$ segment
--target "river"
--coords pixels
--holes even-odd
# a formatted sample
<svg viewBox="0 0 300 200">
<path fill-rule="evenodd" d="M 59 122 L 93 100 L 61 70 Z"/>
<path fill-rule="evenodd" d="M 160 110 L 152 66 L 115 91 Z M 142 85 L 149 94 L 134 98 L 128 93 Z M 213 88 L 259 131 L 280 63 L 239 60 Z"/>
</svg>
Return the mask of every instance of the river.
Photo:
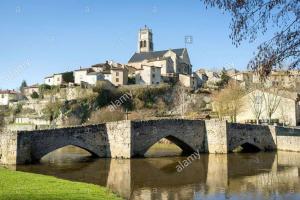
<svg viewBox="0 0 300 200">
<path fill-rule="evenodd" d="M 40 164 L 32 165 L 17 166 L 15 170 L 41 174 L 50 175 L 69 180 L 96 184 L 107 187 L 124 198 L 135 200 L 192 200 L 208 199 L 212 200 L 233 199 L 290 199 L 300 199 L 300 180 L 299 176 L 300 160 L 300 153 L 288 152 L 267 153 L 263 152 L 259 153 L 234 153 L 225 155 L 205 154 L 201 154 L 199 159 L 194 160 L 180 172 L 176 171 L 179 164 L 188 158 L 179 156 L 180 152 L 179 148 L 168 145 L 158 144 L 146 154 L 152 158 L 129 159 L 124 160 L 108 159 L 99 159 L 93 158 L 86 152 L 77 148 L 71 147 L 67 147 L 56 151 L 44 157 Z"/>
</svg>

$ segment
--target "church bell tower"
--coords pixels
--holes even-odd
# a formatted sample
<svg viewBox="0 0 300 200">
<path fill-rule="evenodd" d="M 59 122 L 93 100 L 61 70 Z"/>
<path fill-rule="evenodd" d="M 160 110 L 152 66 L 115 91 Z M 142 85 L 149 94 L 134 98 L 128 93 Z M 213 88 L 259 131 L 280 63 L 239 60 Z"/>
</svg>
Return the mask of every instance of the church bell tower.
<svg viewBox="0 0 300 200">
<path fill-rule="evenodd" d="M 145 24 L 145 27 L 140 29 L 138 39 L 138 51 L 139 53 L 144 52 L 152 52 L 153 50 L 153 36 L 151 28 L 150 30 Z"/>
</svg>

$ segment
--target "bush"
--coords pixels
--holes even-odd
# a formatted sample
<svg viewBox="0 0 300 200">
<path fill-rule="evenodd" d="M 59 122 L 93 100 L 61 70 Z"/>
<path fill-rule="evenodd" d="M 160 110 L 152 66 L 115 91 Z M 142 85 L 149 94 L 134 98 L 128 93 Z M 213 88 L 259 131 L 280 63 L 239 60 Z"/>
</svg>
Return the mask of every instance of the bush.
<svg viewBox="0 0 300 200">
<path fill-rule="evenodd" d="M 78 117 L 73 115 L 68 117 L 63 121 L 63 125 L 66 126 L 73 126 L 80 125 L 82 124 L 82 120 Z"/>
<path fill-rule="evenodd" d="M 141 86 L 123 87 L 119 88 L 119 92 L 123 94 L 126 93 L 132 93 L 133 97 L 132 106 L 135 109 L 150 108 L 154 108 L 160 96 L 164 96 L 171 88 L 169 85 L 163 84 L 162 85 L 154 86 Z"/>
<path fill-rule="evenodd" d="M 21 113 L 23 105 L 19 103 L 18 103 L 14 109 L 13 107 L 13 114 L 15 115 Z"/>
<path fill-rule="evenodd" d="M 34 91 L 31 95 L 31 98 L 34 99 L 38 99 L 39 98 L 39 94 L 38 93 Z"/>
<path fill-rule="evenodd" d="M 54 101 L 56 102 L 49 102 L 46 106 L 42 111 L 47 118 L 51 121 L 54 119 L 58 118 L 59 115 L 61 111 L 62 105 L 62 103 L 58 101 Z"/>
<path fill-rule="evenodd" d="M 125 116 L 124 117 L 124 112 L 123 112 L 120 110 L 111 110 L 108 108 L 104 108 L 93 112 L 88 122 L 90 124 L 95 124 L 109 122 L 115 121 L 124 120 Z"/>
</svg>

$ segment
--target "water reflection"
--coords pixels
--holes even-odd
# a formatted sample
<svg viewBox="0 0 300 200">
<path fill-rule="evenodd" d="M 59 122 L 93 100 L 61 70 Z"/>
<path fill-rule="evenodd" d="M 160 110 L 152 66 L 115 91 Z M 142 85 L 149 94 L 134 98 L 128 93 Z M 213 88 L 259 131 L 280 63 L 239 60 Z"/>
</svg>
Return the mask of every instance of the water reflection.
<svg viewBox="0 0 300 200">
<path fill-rule="evenodd" d="M 131 199 L 138 200 L 143 199 L 164 200 L 217 199 L 300 199 L 300 184 L 299 179 L 300 153 L 284 152 L 275 153 L 237 154 L 222 155 L 202 154 L 200 159 L 193 162 L 180 173 L 176 172 L 176 165 L 180 162 L 187 158 L 181 157 L 149 158 L 141 159 L 120 160 L 108 159 L 90 159 L 75 163 L 67 162 L 43 162 L 39 165 L 23 166 L 17 166 L 17 170 L 56 176 L 60 178 L 76 181 L 86 182 L 108 187 L 115 192 L 126 199 Z"/>
</svg>

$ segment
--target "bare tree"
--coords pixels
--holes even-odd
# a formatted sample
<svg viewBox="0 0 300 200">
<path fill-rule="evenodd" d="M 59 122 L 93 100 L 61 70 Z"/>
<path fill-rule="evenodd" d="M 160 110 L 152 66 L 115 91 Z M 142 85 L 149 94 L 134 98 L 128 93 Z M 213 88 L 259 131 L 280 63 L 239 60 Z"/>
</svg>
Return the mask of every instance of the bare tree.
<svg viewBox="0 0 300 200">
<path fill-rule="evenodd" d="M 289 120 L 288 116 L 286 112 L 286 107 L 285 109 L 284 105 L 281 104 L 279 108 L 280 110 L 280 112 L 281 118 L 283 122 L 283 126 L 288 125 L 289 124 Z"/>
<path fill-rule="evenodd" d="M 295 68 L 299 66 L 300 62 L 300 0 L 202 0 L 206 5 L 224 10 L 231 14 L 232 20 L 230 27 L 232 31 L 230 35 L 234 45 L 239 46 L 244 39 L 252 42 L 256 40 L 259 34 L 265 34 L 269 29 L 269 27 L 273 27 L 274 32 L 272 37 L 258 46 L 257 52 L 253 59 L 250 60 L 248 67 L 258 71 L 262 77 L 266 77 L 271 72 L 272 68 L 280 67 L 284 61 L 289 61 L 288 68 Z"/>
<path fill-rule="evenodd" d="M 223 120 L 225 116 L 226 116 L 228 112 L 227 111 L 227 106 L 225 100 L 226 99 L 224 93 L 220 92 L 215 92 L 217 93 L 214 93 L 212 98 L 213 100 L 213 108 L 216 112 L 218 116 L 219 119 L 222 120 Z"/>
<path fill-rule="evenodd" d="M 255 117 L 256 121 L 256 124 L 259 124 L 259 121 L 263 111 L 263 94 L 260 90 L 256 90 L 256 89 L 252 91 L 249 96 L 251 109 L 252 112 Z"/>
<path fill-rule="evenodd" d="M 280 103 L 281 99 L 281 97 L 279 95 L 279 89 L 272 87 L 273 88 L 268 88 L 263 91 L 263 95 L 265 107 L 268 118 L 269 123 L 271 123 L 272 116 L 276 111 Z"/>
<path fill-rule="evenodd" d="M 237 115 L 242 111 L 243 107 L 242 98 L 245 94 L 244 90 L 240 87 L 238 83 L 234 81 L 230 81 L 226 87 L 222 90 L 215 94 L 214 94 L 213 98 L 214 102 L 214 107 L 220 119 L 223 119 L 224 116 L 229 116 L 232 122 L 236 122 L 237 118 Z"/>
</svg>

